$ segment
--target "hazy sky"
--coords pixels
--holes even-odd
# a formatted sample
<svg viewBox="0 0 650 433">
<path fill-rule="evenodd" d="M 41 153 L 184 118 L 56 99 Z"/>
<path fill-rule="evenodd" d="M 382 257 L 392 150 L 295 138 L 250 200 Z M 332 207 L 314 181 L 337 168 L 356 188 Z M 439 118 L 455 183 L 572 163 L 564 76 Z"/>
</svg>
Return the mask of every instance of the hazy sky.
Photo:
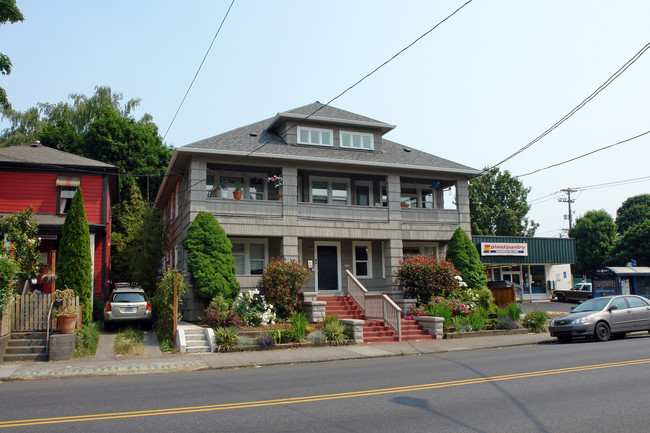
<svg viewBox="0 0 650 433">
<path fill-rule="evenodd" d="M 331 105 L 398 126 L 385 138 L 476 168 L 494 165 L 521 148 L 565 116 L 650 42 L 650 1 L 541 0 L 474 0 L 434 31 Z M 316 101 L 327 102 L 388 59 L 462 5 L 465 1 L 236 0 L 184 105 L 164 142 L 177 147 Z M 26 21 L 0 26 L 0 50 L 12 58 L 12 74 L 0 79 L 14 108 L 22 111 L 40 102 L 63 102 L 71 92 L 92 94 L 96 85 L 106 85 L 128 98 L 142 98 L 136 117 L 149 112 L 164 135 L 231 1 L 81 1 L 17 0 Z M 530 188 L 529 201 L 534 204 L 530 216 L 541 224 L 536 236 L 557 236 L 568 227 L 566 203 L 558 203 L 561 189 L 597 186 L 573 193 L 575 218 L 592 209 L 604 209 L 613 215 L 625 198 L 650 191 L 650 134 L 565 165 L 520 178 Z M 650 130 L 650 53 L 645 53 L 608 87 L 552 133 L 501 166 L 516 176 L 593 151 Z M 642 178 L 622 185 L 617 182 Z"/>
</svg>

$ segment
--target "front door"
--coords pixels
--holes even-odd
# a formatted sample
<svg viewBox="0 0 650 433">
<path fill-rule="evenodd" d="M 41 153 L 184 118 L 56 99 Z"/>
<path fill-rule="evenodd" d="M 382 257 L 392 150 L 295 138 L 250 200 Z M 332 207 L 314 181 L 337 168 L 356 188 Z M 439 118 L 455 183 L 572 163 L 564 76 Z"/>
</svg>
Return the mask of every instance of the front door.
<svg viewBox="0 0 650 433">
<path fill-rule="evenodd" d="M 339 263 L 338 245 L 330 243 L 331 244 L 316 244 L 316 271 L 317 291 L 338 291 L 340 288 L 339 268 L 338 261 Z"/>
<path fill-rule="evenodd" d="M 518 301 L 522 301 L 527 294 L 521 292 L 519 288 L 522 288 L 521 281 L 521 275 L 519 271 L 502 271 L 502 279 L 505 281 L 509 281 L 516 284 L 515 290 L 516 292 L 516 296 L 519 297 Z M 530 297 L 528 295 L 527 299 Z"/>
</svg>

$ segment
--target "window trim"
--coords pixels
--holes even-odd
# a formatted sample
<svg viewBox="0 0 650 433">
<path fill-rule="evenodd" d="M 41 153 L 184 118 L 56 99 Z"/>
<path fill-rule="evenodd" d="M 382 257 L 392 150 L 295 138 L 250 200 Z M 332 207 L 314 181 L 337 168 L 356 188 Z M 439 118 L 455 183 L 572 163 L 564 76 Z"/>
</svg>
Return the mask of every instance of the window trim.
<svg viewBox="0 0 650 433">
<path fill-rule="evenodd" d="M 238 268 L 235 272 L 236 276 L 254 276 L 258 277 L 262 274 L 251 274 L 251 267 L 250 244 L 264 244 L 264 251 L 263 266 L 267 265 L 269 261 L 269 256 L 268 239 L 252 238 L 235 238 L 230 240 L 232 244 L 244 244 L 244 273 L 239 273 Z M 235 256 L 234 251 L 231 255 Z"/>
<path fill-rule="evenodd" d="M 372 242 L 366 241 L 356 241 L 352 243 L 352 253 L 353 273 L 357 279 L 372 279 L 373 277 Z M 356 255 L 356 247 L 367 247 L 368 260 L 363 260 L 357 260 Z M 357 275 L 357 266 L 356 266 L 358 262 L 365 262 L 367 265 L 368 275 Z"/>
<path fill-rule="evenodd" d="M 402 250 L 402 258 L 404 258 L 403 249 L 406 248 L 419 248 L 419 255 L 425 255 L 424 248 L 434 248 L 435 251 L 434 258 L 439 259 L 440 257 L 440 246 L 438 242 L 415 242 L 403 241 Z"/>
<path fill-rule="evenodd" d="M 313 182 L 327 182 L 327 205 L 344 205 L 341 203 L 333 203 L 332 196 L 332 183 L 346 183 L 346 201 L 345 205 L 350 205 L 351 199 L 351 180 L 347 178 L 323 177 L 319 176 L 309 176 L 309 202 L 314 204 L 313 197 Z M 324 204 L 322 203 L 314 203 L 317 204 Z"/>
<path fill-rule="evenodd" d="M 333 147 L 334 131 L 329 129 L 306 127 L 298 126 L 296 139 L 298 144 L 317 146 Z M 323 144 L 322 140 L 322 136 L 323 132 L 330 133 L 330 144 Z M 319 142 L 315 143 L 311 142 L 312 132 L 319 132 Z M 301 140 L 301 131 L 308 131 L 309 141 L 305 142 Z"/>
<path fill-rule="evenodd" d="M 369 151 L 375 151 L 374 134 L 370 133 L 366 133 L 340 130 L 339 133 L 339 144 L 340 148 L 345 149 L 349 149 Z M 352 143 L 353 139 L 351 138 L 354 136 L 361 136 L 361 147 L 355 147 Z M 344 144 L 343 135 L 346 134 L 351 136 L 351 137 L 349 146 L 345 146 Z M 370 148 L 364 147 L 363 144 L 363 137 L 370 137 Z"/>
</svg>

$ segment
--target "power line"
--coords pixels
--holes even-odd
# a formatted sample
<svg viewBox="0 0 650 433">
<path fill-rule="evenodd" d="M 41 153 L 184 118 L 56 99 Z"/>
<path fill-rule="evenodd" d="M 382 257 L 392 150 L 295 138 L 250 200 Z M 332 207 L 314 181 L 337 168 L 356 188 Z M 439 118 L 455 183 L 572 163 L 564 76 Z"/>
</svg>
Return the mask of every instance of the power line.
<svg viewBox="0 0 650 433">
<path fill-rule="evenodd" d="M 650 43 L 648 43 L 612 75 L 591 94 L 553 125 L 537 137 L 517 151 L 489 168 L 497 167 L 521 153 L 539 141 L 571 117 L 578 111 L 599 94 L 603 90 L 607 87 L 641 57 L 650 47 Z"/>
<path fill-rule="evenodd" d="M 175 120 L 197 77 L 220 31 L 235 1 L 236 0 L 232 0 L 232 1 L 217 30 L 205 54 L 203 59 L 200 64 L 185 94 L 164 135 L 163 138 L 164 141 Z"/>
<path fill-rule="evenodd" d="M 650 134 L 650 130 L 643 133 L 627 139 L 620 141 L 616 143 L 605 146 L 592 151 L 572 158 L 555 164 L 550 165 L 546 167 L 535 170 L 521 175 L 514 176 L 518 178 L 526 176 L 542 171 L 565 164 L 590 155 L 610 148 L 633 140 L 644 136 Z"/>
</svg>

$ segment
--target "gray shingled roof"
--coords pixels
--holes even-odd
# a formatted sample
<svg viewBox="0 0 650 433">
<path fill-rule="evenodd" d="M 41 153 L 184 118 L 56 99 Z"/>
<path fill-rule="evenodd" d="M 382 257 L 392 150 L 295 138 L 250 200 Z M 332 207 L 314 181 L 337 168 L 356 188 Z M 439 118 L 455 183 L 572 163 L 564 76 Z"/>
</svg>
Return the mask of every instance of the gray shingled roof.
<svg viewBox="0 0 650 433">
<path fill-rule="evenodd" d="M 464 172 L 480 172 L 473 168 L 414 149 L 389 140 L 383 139 L 382 152 L 374 152 L 314 146 L 294 145 L 288 145 L 276 132 L 264 130 L 274 118 L 270 118 L 214 136 L 192 143 L 177 149 L 180 153 L 185 149 L 189 151 L 198 150 L 219 152 L 246 153 L 253 152 L 256 157 L 280 156 L 310 158 L 322 160 L 341 161 L 353 161 L 401 166 L 426 167 L 433 169 L 456 170 Z M 330 106 L 326 106 L 314 116 L 351 121 L 383 123 L 373 119 L 352 113 Z M 324 104 L 318 102 L 287 111 L 294 114 L 309 115 Z M 251 137 L 251 132 L 258 135 Z"/>
<path fill-rule="evenodd" d="M 0 148 L 0 164 L 5 165 L 39 165 L 94 168 L 116 168 L 115 166 L 105 163 L 41 145 L 35 146 L 15 146 Z"/>
</svg>

